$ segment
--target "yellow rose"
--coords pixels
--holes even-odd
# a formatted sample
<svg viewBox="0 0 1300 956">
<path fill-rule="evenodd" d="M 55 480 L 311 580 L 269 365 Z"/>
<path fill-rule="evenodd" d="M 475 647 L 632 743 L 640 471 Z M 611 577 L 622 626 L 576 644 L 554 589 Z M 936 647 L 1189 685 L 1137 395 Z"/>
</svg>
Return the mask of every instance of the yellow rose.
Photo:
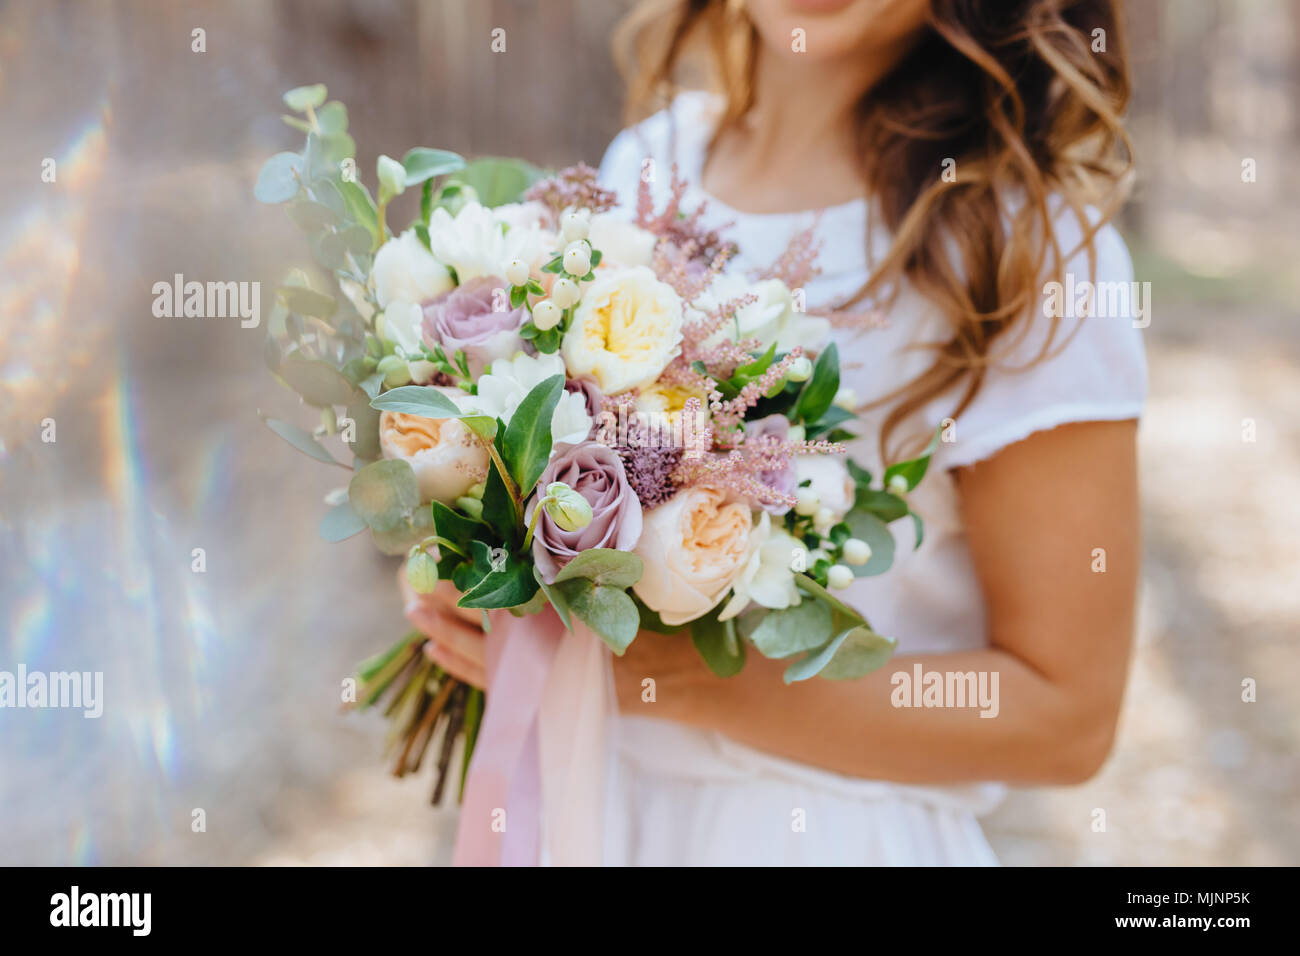
<svg viewBox="0 0 1300 956">
<path fill-rule="evenodd" d="M 414 470 L 423 502 L 438 501 L 450 505 L 466 493 L 473 485 L 486 478 L 490 462 L 489 454 L 472 432 L 457 418 L 436 419 L 385 410 L 380 417 L 380 443 L 384 459 L 406 460 Z M 456 402 L 458 389 L 440 389 L 442 393 Z"/>
<path fill-rule="evenodd" d="M 615 270 L 594 280 L 586 290 L 561 347 L 561 352 L 571 377 L 587 376 L 594 379 L 605 395 L 613 395 L 652 384 L 679 351 L 682 334 L 683 310 L 682 302 L 672 287 L 658 280 L 648 267 Z"/>
<path fill-rule="evenodd" d="M 633 588 L 643 602 L 658 613 L 667 625 L 687 623 L 705 614 L 725 597 L 736 577 L 750 557 L 753 522 L 749 506 L 741 501 L 729 500 L 727 493 L 717 488 L 698 486 L 684 489 L 667 502 L 644 514 L 642 533 L 635 551 L 644 561 L 644 572 Z"/>
</svg>

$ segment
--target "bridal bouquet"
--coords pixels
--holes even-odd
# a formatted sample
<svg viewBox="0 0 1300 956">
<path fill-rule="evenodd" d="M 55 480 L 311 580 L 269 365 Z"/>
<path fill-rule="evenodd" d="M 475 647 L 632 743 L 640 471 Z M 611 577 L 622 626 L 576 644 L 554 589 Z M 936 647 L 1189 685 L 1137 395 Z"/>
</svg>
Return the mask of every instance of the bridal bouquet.
<svg viewBox="0 0 1300 956">
<path fill-rule="evenodd" d="M 552 615 L 570 632 L 579 624 L 619 655 L 644 630 L 681 634 L 721 677 L 738 673 L 748 650 L 789 661 L 785 680 L 854 678 L 885 664 L 895 645 L 836 595 L 860 576 L 886 571 L 895 549 L 888 522 L 914 516 L 904 495 L 923 478 L 930 454 L 891 466 L 878 480 L 845 458 L 853 397 L 841 391 L 839 361 L 826 316 L 803 309 L 801 286 L 815 274 L 816 247 L 806 233 L 762 274 L 740 275 L 726 269 L 735 248 L 681 206 L 684 186 L 674 175 L 666 208 L 656 209 L 644 181 L 634 209 L 622 209 L 585 165 L 547 177 L 523 162 L 492 159 L 468 163 L 450 152 L 421 148 L 377 162 L 375 195 L 358 178 L 344 108 L 317 85 L 286 93 L 290 125 L 307 133 L 304 151 L 272 156 L 257 179 L 257 198 L 285 204 L 333 282 L 327 286 L 295 273 L 280 290 L 266 351 L 271 370 L 322 414 L 314 433 L 274 418 L 268 425 L 307 455 L 353 472 L 322 521 L 321 534 L 334 542 L 367 531 L 382 552 L 405 555 L 405 582 L 420 595 L 449 580 L 465 609 L 487 611 Z M 368 707 L 387 695 L 400 774 L 418 766 L 431 741 L 440 738 L 439 793 L 455 739 L 463 734 L 467 763 L 484 709 L 482 692 L 453 680 L 420 651 L 426 636 L 414 633 L 360 667 L 356 704 Z M 388 225 L 388 210 L 407 191 L 419 191 L 418 213 L 400 232 Z M 326 447 L 336 435 L 353 459 L 348 465 Z"/>
</svg>

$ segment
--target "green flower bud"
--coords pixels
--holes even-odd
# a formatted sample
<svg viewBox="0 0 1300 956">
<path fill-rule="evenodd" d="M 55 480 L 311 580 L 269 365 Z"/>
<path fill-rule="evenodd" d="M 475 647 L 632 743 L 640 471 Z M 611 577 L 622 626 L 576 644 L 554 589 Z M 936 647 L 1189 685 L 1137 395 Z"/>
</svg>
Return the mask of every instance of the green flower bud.
<svg viewBox="0 0 1300 956">
<path fill-rule="evenodd" d="M 543 504 L 547 513 L 562 530 L 572 532 L 584 528 L 592 521 L 593 512 L 590 504 L 583 496 L 562 482 L 554 482 L 547 486 Z"/>
<path fill-rule="evenodd" d="M 433 556 L 423 549 L 416 549 L 409 555 L 405 567 L 406 579 L 412 590 L 419 594 L 428 594 L 433 592 L 439 580 L 437 562 Z"/>
<path fill-rule="evenodd" d="M 377 370 L 385 374 L 384 382 L 390 388 L 396 387 L 407 384 L 411 381 L 411 377 L 408 364 L 405 360 L 395 355 L 388 355 L 377 363 Z"/>
<path fill-rule="evenodd" d="M 404 166 L 399 162 L 385 155 L 380 155 L 377 162 L 377 174 L 380 186 L 380 202 L 386 202 L 404 191 L 406 182 L 406 172 Z"/>
<path fill-rule="evenodd" d="M 481 497 L 462 496 L 455 500 L 455 505 L 457 509 L 469 516 L 476 519 L 481 519 L 483 508 Z"/>
</svg>

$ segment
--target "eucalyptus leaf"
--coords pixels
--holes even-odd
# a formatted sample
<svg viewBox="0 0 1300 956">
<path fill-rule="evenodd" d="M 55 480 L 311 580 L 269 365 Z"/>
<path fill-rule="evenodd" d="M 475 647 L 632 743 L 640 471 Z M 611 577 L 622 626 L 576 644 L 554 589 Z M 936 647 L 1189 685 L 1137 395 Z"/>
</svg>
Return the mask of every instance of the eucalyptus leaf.
<svg viewBox="0 0 1300 956">
<path fill-rule="evenodd" d="M 558 586 L 549 584 L 543 579 L 540 569 L 534 565 L 534 575 L 541 590 L 554 608 L 561 621 L 567 630 L 572 631 L 572 624 L 568 604 Z"/>
<path fill-rule="evenodd" d="M 639 627 L 639 614 L 634 603 L 625 591 L 612 587 L 596 585 L 587 579 L 577 578 L 559 584 L 559 588 L 568 604 L 571 613 L 580 619 L 606 643 L 618 656 L 622 656 L 637 634 Z"/>
<path fill-rule="evenodd" d="M 458 154 L 444 150 L 421 147 L 417 147 L 408 151 L 403 158 L 402 163 L 406 173 L 406 186 L 413 186 L 439 176 L 463 170 L 466 166 L 465 160 Z"/>
<path fill-rule="evenodd" d="M 469 162 L 452 177 L 459 184 L 473 188 L 481 205 L 494 207 L 517 201 L 528 188 L 542 176 L 542 170 L 522 160 L 496 157 L 482 157 Z"/>
<path fill-rule="evenodd" d="M 331 542 L 339 542 L 366 530 L 367 526 L 365 521 L 353 510 L 349 502 L 345 501 L 329 510 L 320 521 L 319 533 L 322 538 Z"/>
<path fill-rule="evenodd" d="M 367 465 L 354 475 L 349 487 L 349 500 L 356 513 L 375 531 L 386 532 L 397 530 L 413 515 L 421 502 L 417 480 L 409 463 L 401 460 L 382 460 Z"/>
<path fill-rule="evenodd" d="M 337 302 L 333 297 L 306 287 L 298 286 L 284 286 L 277 289 L 277 295 L 289 310 L 298 314 L 328 319 L 337 311 Z"/>
<path fill-rule="evenodd" d="M 307 403 L 320 407 L 352 404 L 363 399 L 364 393 L 345 378 L 335 366 L 318 359 L 307 359 L 294 355 L 285 359 L 280 366 L 280 375 Z"/>
<path fill-rule="evenodd" d="M 454 418 L 462 418 L 463 414 L 457 405 L 434 387 L 416 385 L 406 385 L 386 391 L 371 401 L 372 407 L 384 411 L 390 411 L 437 419 Z"/>
<path fill-rule="evenodd" d="M 643 572 L 643 561 L 639 555 L 614 549 L 597 548 L 583 551 L 567 563 L 556 575 L 556 583 L 577 578 L 586 578 L 598 585 L 606 585 L 618 588 L 626 588 L 638 582 Z"/>
<path fill-rule="evenodd" d="M 346 107 L 342 102 L 335 100 L 325 104 L 317 112 L 317 123 L 322 137 L 332 137 L 347 131 L 348 125 L 348 115 Z"/>
<path fill-rule="evenodd" d="M 822 678 L 832 680 L 850 680 L 859 678 L 885 665 L 892 657 L 897 645 L 895 640 L 881 635 L 864 625 L 852 628 L 842 635 L 838 645 L 830 659 L 818 673 Z"/>
<path fill-rule="evenodd" d="M 860 489 L 856 497 L 855 509 L 868 511 L 874 514 L 881 520 L 888 523 L 903 517 L 908 513 L 909 508 L 903 499 L 889 492 L 869 489 L 865 490 Z"/>
<path fill-rule="evenodd" d="M 782 659 L 823 645 L 832 634 L 832 617 L 831 608 L 819 600 L 811 599 L 789 608 L 769 611 L 748 637 L 764 657 Z"/>
<path fill-rule="evenodd" d="M 314 84 L 294 88 L 286 92 L 283 97 L 284 103 L 291 109 L 301 112 L 321 106 L 325 101 L 327 94 L 327 88 L 322 84 Z"/>
<path fill-rule="evenodd" d="M 850 528 L 853 536 L 865 541 L 871 548 L 871 557 L 865 564 L 851 567 L 855 576 L 873 576 L 886 572 L 892 565 L 895 554 L 895 540 L 887 525 L 875 515 L 865 510 L 854 509 L 845 516 L 844 521 Z"/>
<path fill-rule="evenodd" d="M 300 199 L 289 204 L 287 211 L 291 219 L 302 229 L 307 232 L 318 232 L 337 225 L 342 221 L 338 214 L 328 206 L 322 203 L 306 199 Z"/>
<path fill-rule="evenodd" d="M 269 428 L 286 441 L 300 451 L 319 461 L 332 464 L 342 464 L 322 445 L 315 438 L 312 434 L 297 426 L 279 419 L 265 418 L 264 420 Z"/>
<path fill-rule="evenodd" d="M 347 417 L 352 420 L 354 429 L 353 441 L 348 444 L 355 456 L 366 459 L 377 459 L 381 453 L 379 428 L 380 412 L 369 405 L 368 401 L 363 399 L 347 406 L 346 413 Z"/>
<path fill-rule="evenodd" d="M 283 152 L 274 155 L 267 160 L 260 170 L 254 189 L 254 196 L 258 201 L 269 204 L 281 203 L 293 198 L 299 190 L 302 167 L 302 157 L 296 153 Z"/>
</svg>

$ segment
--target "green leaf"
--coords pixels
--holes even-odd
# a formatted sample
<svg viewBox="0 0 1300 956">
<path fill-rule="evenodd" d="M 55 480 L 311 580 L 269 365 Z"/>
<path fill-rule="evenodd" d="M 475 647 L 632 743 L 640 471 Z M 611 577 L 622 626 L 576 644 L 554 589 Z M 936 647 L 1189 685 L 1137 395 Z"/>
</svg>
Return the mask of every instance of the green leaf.
<svg viewBox="0 0 1300 956">
<path fill-rule="evenodd" d="M 380 412 L 370 406 L 367 400 L 364 398 L 347 406 L 345 415 L 352 420 L 354 428 L 353 441 L 347 443 L 353 454 L 360 459 L 377 459 L 381 454 L 379 427 Z"/>
<path fill-rule="evenodd" d="M 341 194 L 351 216 L 357 223 L 365 228 L 373 241 L 377 235 L 378 228 L 377 209 L 368 189 L 361 182 L 340 180 L 336 185 Z"/>
<path fill-rule="evenodd" d="M 463 548 L 467 548 L 470 541 L 483 532 L 484 528 L 481 523 L 458 513 L 441 502 L 434 501 L 432 505 L 432 512 L 433 523 L 437 534 L 454 542 Z"/>
<path fill-rule="evenodd" d="M 288 385 L 301 395 L 306 402 L 318 407 L 348 405 L 364 400 L 364 393 L 345 378 L 337 368 L 322 360 L 290 356 L 280 365 L 280 375 Z"/>
<path fill-rule="evenodd" d="M 531 389 L 514 412 L 503 436 L 502 457 L 523 498 L 528 495 L 545 468 L 552 450 L 551 420 L 564 387 L 564 376 L 557 374 L 546 379 Z"/>
<path fill-rule="evenodd" d="M 348 127 L 348 116 L 346 106 L 341 102 L 336 100 L 327 103 L 317 111 L 317 121 L 321 136 L 326 138 L 333 137 L 346 132 Z"/>
<path fill-rule="evenodd" d="M 325 102 L 327 94 L 327 88 L 321 83 L 293 88 L 284 94 L 283 101 L 289 108 L 298 112 L 303 112 L 310 108 L 315 109 Z"/>
<path fill-rule="evenodd" d="M 277 289 L 277 294 L 287 309 L 295 313 L 329 319 L 337 310 L 337 302 L 333 297 L 303 286 L 285 286 Z"/>
<path fill-rule="evenodd" d="M 459 407 L 451 400 L 435 388 L 421 385 L 406 385 L 385 392 L 372 400 L 371 406 L 382 411 L 390 411 L 437 419 L 465 417 Z"/>
<path fill-rule="evenodd" d="M 640 629 L 653 631 L 657 633 L 669 634 L 678 633 L 690 626 L 685 624 L 677 625 L 669 625 L 665 623 L 657 612 L 651 609 L 633 594 L 633 599 L 638 609 L 640 617 Z"/>
<path fill-rule="evenodd" d="M 542 591 L 555 609 L 557 614 L 567 630 L 572 631 L 572 624 L 568 604 L 559 588 L 555 586 L 547 584 L 542 577 L 541 571 L 534 565 L 534 575 Z"/>
<path fill-rule="evenodd" d="M 298 450 L 319 461 L 334 464 L 342 464 L 323 446 L 316 439 L 312 434 L 297 426 L 279 419 L 269 418 L 264 418 L 265 422 L 270 429 Z"/>
<path fill-rule="evenodd" d="M 874 514 L 881 520 L 887 524 L 905 516 L 909 509 L 905 501 L 896 495 L 884 491 L 867 489 L 859 491 L 856 497 L 855 509 L 868 511 Z"/>
<path fill-rule="evenodd" d="M 866 564 L 851 567 L 855 576 L 874 576 L 887 571 L 892 565 L 895 554 L 895 540 L 887 525 L 875 515 L 867 511 L 855 509 L 849 512 L 844 519 L 854 536 L 864 541 L 870 546 L 872 553 Z"/>
<path fill-rule="evenodd" d="M 896 640 L 883 636 L 864 625 L 853 628 L 849 631 L 829 662 L 819 673 L 822 678 L 832 680 L 849 680 L 858 678 L 882 667 L 892 658 L 897 646 Z"/>
<path fill-rule="evenodd" d="M 260 170 L 254 189 L 254 196 L 258 201 L 269 204 L 281 203 L 293 198 L 299 190 L 302 167 L 302 157 L 296 153 L 283 152 L 274 155 L 267 160 Z"/>
<path fill-rule="evenodd" d="M 843 422 L 858 418 L 855 412 L 833 405 L 822 414 L 822 416 L 816 423 L 806 426 L 806 436 L 810 441 L 830 431 Z"/>
<path fill-rule="evenodd" d="M 636 554 L 613 549 L 597 548 L 583 551 L 566 564 L 556 575 L 556 583 L 579 578 L 589 579 L 595 584 L 625 589 L 639 581 L 643 571 L 643 560 Z"/>
<path fill-rule="evenodd" d="M 907 482 L 909 490 L 916 488 L 924 477 L 928 469 L 931 457 L 939 441 L 942 429 L 938 428 L 935 432 L 925 450 L 915 458 L 891 465 L 886 469 L 883 480 L 886 488 L 894 476 L 902 476 Z"/>
<path fill-rule="evenodd" d="M 913 511 L 909 511 L 909 515 L 913 521 L 914 529 L 914 550 L 919 549 L 924 538 L 924 524 L 920 515 Z"/>
<path fill-rule="evenodd" d="M 743 669 L 746 658 L 745 643 L 737 638 L 735 620 L 718 621 L 716 611 L 691 623 L 692 642 L 711 671 L 720 678 L 734 677 Z"/>
<path fill-rule="evenodd" d="M 470 589 L 463 594 L 458 602 L 461 607 L 492 609 L 515 607 L 529 602 L 540 587 L 534 577 L 532 563 L 515 555 L 507 555 L 503 566 L 498 570 L 489 571 Z M 480 553 L 489 551 L 488 546 L 480 540 L 473 541 L 476 569 L 480 567 Z"/>
<path fill-rule="evenodd" d="M 494 207 L 517 201 L 522 195 L 542 174 L 540 169 L 522 160 L 496 157 L 482 157 L 467 163 L 464 168 L 455 174 L 454 179 L 457 183 L 474 189 L 481 204 L 488 207 Z"/>
<path fill-rule="evenodd" d="M 438 176 L 462 170 L 466 167 L 465 160 L 458 154 L 444 150 L 417 147 L 408 151 L 403 158 L 402 164 L 406 172 L 406 186 L 412 186 L 426 181 Z"/>
<path fill-rule="evenodd" d="M 802 573 L 795 576 L 797 585 L 806 593 L 821 600 L 834 612 L 835 620 L 831 631 L 836 632 L 843 629 L 846 621 L 856 625 L 867 625 L 866 620 L 860 612 L 845 603 L 808 575 Z"/>
<path fill-rule="evenodd" d="M 515 542 L 523 535 L 519 525 L 522 516 L 516 516 L 513 501 L 496 466 L 489 469 L 482 501 L 483 506 L 482 515 L 483 521 L 504 541 Z"/>
<path fill-rule="evenodd" d="M 782 659 L 823 645 L 832 633 L 832 617 L 831 608 L 819 600 L 803 600 L 800 604 L 784 609 L 769 611 L 749 635 L 757 650 L 767 658 Z"/>
<path fill-rule="evenodd" d="M 426 507 L 418 507 L 412 514 L 388 532 L 371 529 L 371 537 L 377 549 L 382 553 L 388 555 L 405 555 L 414 546 L 428 538 L 434 531 L 430 510 Z M 463 559 L 449 551 L 448 555 L 457 562 Z"/>
<path fill-rule="evenodd" d="M 339 542 L 366 530 L 367 526 L 365 522 L 352 508 L 349 502 L 346 501 L 330 509 L 324 516 L 319 524 L 319 533 L 322 538 L 331 542 Z"/>
<path fill-rule="evenodd" d="M 301 199 L 291 203 L 286 209 L 290 217 L 301 229 L 307 232 L 318 232 L 337 225 L 342 221 L 338 214 L 328 206 L 321 203 L 305 199 Z"/>
<path fill-rule="evenodd" d="M 635 604 L 626 592 L 617 588 L 597 585 L 584 578 L 576 578 L 558 585 L 573 615 L 578 617 L 608 645 L 620 657 L 638 634 L 639 618 Z"/>
<path fill-rule="evenodd" d="M 806 423 L 815 423 L 831 408 L 835 397 L 839 389 L 840 377 L 837 345 L 831 342 L 821 354 L 814 365 L 813 373 L 801 392 L 795 407 L 795 418 Z"/>
<path fill-rule="evenodd" d="M 349 500 L 356 513 L 375 531 L 384 532 L 397 530 L 419 508 L 420 494 L 415 474 L 408 462 L 397 460 L 383 460 L 369 464 L 355 474 L 349 486 Z"/>
</svg>

